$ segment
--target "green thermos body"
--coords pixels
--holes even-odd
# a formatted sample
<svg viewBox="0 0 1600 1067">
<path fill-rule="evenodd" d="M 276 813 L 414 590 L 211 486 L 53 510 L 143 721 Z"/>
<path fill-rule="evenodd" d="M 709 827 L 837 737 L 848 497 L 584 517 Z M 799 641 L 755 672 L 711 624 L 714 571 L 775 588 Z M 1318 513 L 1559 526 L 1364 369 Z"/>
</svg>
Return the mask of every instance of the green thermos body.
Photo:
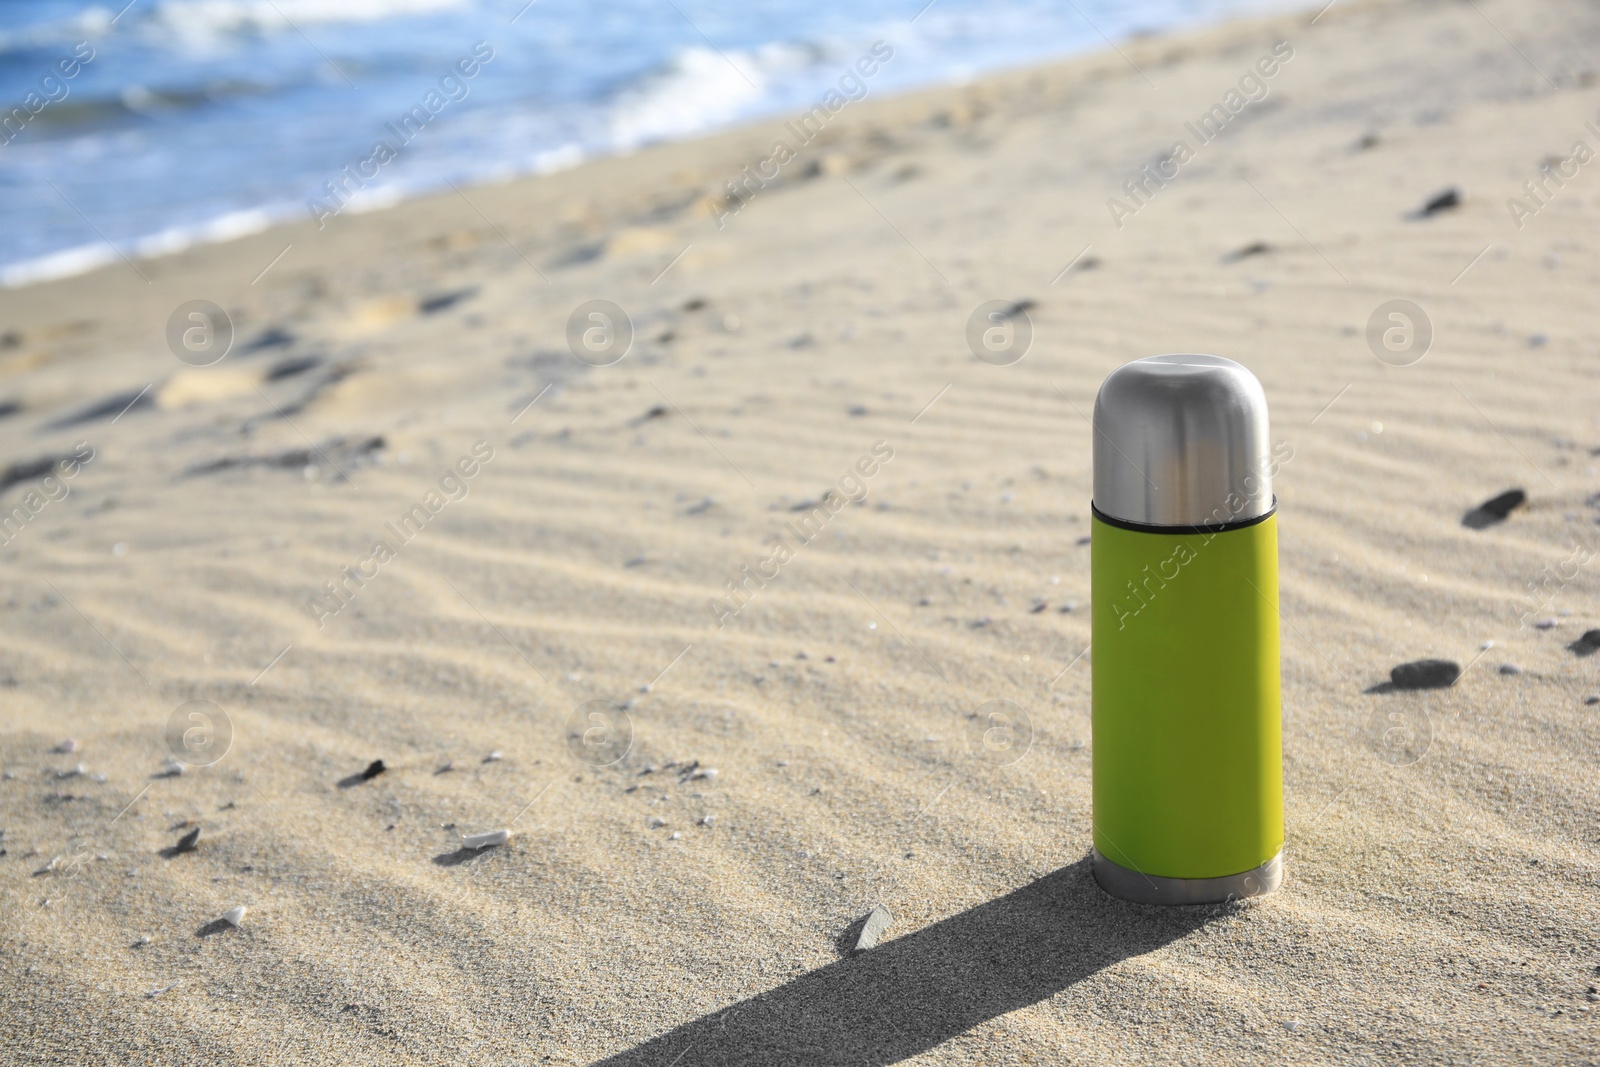
<svg viewBox="0 0 1600 1067">
<path fill-rule="evenodd" d="M 1152 356 L 1122 366 L 1102 383 L 1093 414 L 1094 499 L 1091 535 L 1093 808 L 1094 873 L 1101 887 L 1118 897 L 1153 905 L 1214 903 L 1271 892 L 1281 883 L 1283 841 L 1281 711 L 1276 506 L 1271 484 L 1279 459 L 1270 446 L 1265 391 L 1243 365 L 1215 355 Z"/>
</svg>

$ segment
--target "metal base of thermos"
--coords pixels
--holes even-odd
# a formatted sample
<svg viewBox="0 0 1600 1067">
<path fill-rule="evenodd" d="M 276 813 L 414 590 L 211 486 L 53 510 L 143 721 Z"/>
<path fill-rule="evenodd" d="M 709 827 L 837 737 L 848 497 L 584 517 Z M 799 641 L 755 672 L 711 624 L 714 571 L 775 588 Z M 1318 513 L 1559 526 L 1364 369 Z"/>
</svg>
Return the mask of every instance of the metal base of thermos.
<svg viewBox="0 0 1600 1067">
<path fill-rule="evenodd" d="M 1162 905 L 1217 904 L 1271 893 L 1281 885 L 1283 874 L 1283 855 L 1281 851 L 1260 866 L 1238 874 L 1216 877 L 1191 879 L 1148 875 L 1126 868 L 1107 859 L 1096 849 L 1093 853 L 1093 873 L 1098 884 L 1109 894 L 1136 903 Z"/>
</svg>

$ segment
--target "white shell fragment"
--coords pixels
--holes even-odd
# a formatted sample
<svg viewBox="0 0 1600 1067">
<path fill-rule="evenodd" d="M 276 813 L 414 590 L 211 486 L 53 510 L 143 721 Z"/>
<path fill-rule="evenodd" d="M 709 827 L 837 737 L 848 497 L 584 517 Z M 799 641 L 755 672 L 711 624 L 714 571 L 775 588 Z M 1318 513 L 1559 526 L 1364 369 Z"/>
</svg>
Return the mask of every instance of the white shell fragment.
<svg viewBox="0 0 1600 1067">
<path fill-rule="evenodd" d="M 228 911 L 222 916 L 223 920 L 237 928 L 242 926 L 242 922 L 249 909 L 245 906 L 236 906 Z"/>
<path fill-rule="evenodd" d="M 469 835 L 462 835 L 462 848 L 473 849 L 481 849 L 486 847 L 504 845 L 510 840 L 511 832 L 508 828 Z"/>
<path fill-rule="evenodd" d="M 893 921 L 891 913 L 880 904 L 874 907 L 867 917 L 854 947 L 856 953 L 876 947 L 880 938 Z"/>
</svg>

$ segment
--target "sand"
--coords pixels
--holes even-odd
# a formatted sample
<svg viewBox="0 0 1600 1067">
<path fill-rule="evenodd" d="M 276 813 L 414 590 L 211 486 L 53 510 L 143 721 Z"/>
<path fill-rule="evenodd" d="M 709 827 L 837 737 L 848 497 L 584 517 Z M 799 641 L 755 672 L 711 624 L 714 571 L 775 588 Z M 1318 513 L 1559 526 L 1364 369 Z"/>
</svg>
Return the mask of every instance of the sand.
<svg viewBox="0 0 1600 1067">
<path fill-rule="evenodd" d="M 1600 149 L 1599 14 L 1588 4 L 1361 3 L 1125 43 L 1116 51 L 899 98 L 853 102 L 719 228 L 705 198 L 771 154 L 782 120 L 530 179 L 330 219 L 0 294 L 3 462 L 64 459 L 52 500 L 36 464 L 3 492 L 6 511 L 39 493 L 5 550 L 0 780 L 0 1026 L 7 1062 L 675 1064 L 1592 1063 L 1600 1058 L 1600 795 L 1600 662 L 1577 639 L 1600 621 L 1595 601 L 1599 175 L 1575 162 L 1519 225 L 1506 201 L 1581 141 Z M 1251 366 L 1271 398 L 1274 440 L 1293 450 L 1280 475 L 1288 879 L 1279 894 L 1241 905 L 1163 911 L 1108 899 L 1090 879 L 1089 413 L 1099 381 L 1123 361 L 1174 349 L 1221 353 Z M 214 367 L 179 363 L 163 336 L 174 308 L 202 298 L 228 309 L 237 337 Z M 625 308 L 635 337 L 618 363 L 591 367 L 567 348 L 568 315 L 596 298 Z M 1026 301 L 1032 343 L 1016 362 L 977 360 L 965 338 L 975 308 Z M 1425 308 L 1434 336 L 1424 357 L 1368 349 L 1368 318 L 1396 298 Z M 1293 52 L 1210 144 L 1187 131 L 1278 43 Z M 1428 656 L 1456 660 L 1465 674 L 1447 690 L 1388 692 L 1391 667 Z M 1014 763 L 974 744 L 976 710 L 997 699 L 1015 705 Z M 1123 183 L 1185 139 L 1194 151 L 1170 180 L 1132 200 Z M 855 496 L 802 544 L 786 527 L 840 484 Z M 1503 521 L 1463 525 L 1469 509 L 1512 487 L 1529 497 Z M 711 606 L 746 566 L 779 574 L 737 605 Z M 850 957 L 862 920 L 880 904 L 894 917 L 875 948 Z M 509 844 L 463 850 L 461 836 L 501 829 Z M 1410 217 L 1451 187 L 1460 206 Z M 349 598 L 312 602 L 335 579 Z"/>
</svg>

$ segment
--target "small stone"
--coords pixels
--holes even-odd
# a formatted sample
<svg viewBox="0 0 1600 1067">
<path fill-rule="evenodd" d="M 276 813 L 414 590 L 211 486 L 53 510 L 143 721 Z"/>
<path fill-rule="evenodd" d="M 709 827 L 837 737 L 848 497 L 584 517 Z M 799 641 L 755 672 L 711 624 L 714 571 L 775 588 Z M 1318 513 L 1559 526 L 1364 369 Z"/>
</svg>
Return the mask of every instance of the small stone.
<svg viewBox="0 0 1600 1067">
<path fill-rule="evenodd" d="M 865 921 L 852 951 L 858 953 L 871 949 L 877 946 L 882 935 L 892 923 L 893 919 L 891 914 L 882 904 L 874 906 Z"/>
<path fill-rule="evenodd" d="M 1577 643 L 1591 649 L 1600 649 L 1600 628 L 1585 631 L 1577 640 Z"/>
<path fill-rule="evenodd" d="M 509 828 L 462 836 L 462 848 L 477 850 L 488 847 L 504 845 L 509 841 L 512 833 Z"/>
<path fill-rule="evenodd" d="M 174 847 L 174 852 L 181 853 L 195 851 L 197 847 L 197 843 L 202 829 L 197 826 L 181 837 Z"/>
<path fill-rule="evenodd" d="M 162 764 L 158 773 L 158 777 L 175 777 L 182 776 L 186 771 L 185 764 L 169 756 Z"/>
<path fill-rule="evenodd" d="M 719 773 L 717 769 L 713 768 L 706 768 L 698 771 L 691 776 L 691 780 L 696 780 L 701 779 L 710 781 L 716 779 Z"/>
<path fill-rule="evenodd" d="M 1503 675 L 1519 675 L 1523 673 L 1523 669 L 1519 665 L 1512 663 L 1505 663 L 1500 665 L 1499 669 L 1499 673 Z"/>
<path fill-rule="evenodd" d="M 669 839 L 674 840 L 681 839 L 681 832 L 675 831 L 669 835 Z"/>
<path fill-rule="evenodd" d="M 1600 705 L 1600 696 L 1592 695 L 1585 698 L 1584 704 L 1588 706 Z"/>
<path fill-rule="evenodd" d="M 662 828 L 667 825 L 666 820 L 659 817 L 651 817 L 647 824 L 649 828 L 654 829 Z"/>
<path fill-rule="evenodd" d="M 151 938 L 145 935 L 141 935 L 132 942 L 130 948 L 142 948 L 151 943 Z"/>
<path fill-rule="evenodd" d="M 503 759 L 503 755 L 498 749 L 489 753 L 483 760 L 484 763 L 488 763 L 497 762 Z"/>
<path fill-rule="evenodd" d="M 1398 689 L 1425 689 L 1450 687 L 1460 677 L 1461 671 L 1459 664 L 1449 660 L 1439 659 L 1424 659 L 1399 665 L 1391 669 L 1391 683 Z"/>
<path fill-rule="evenodd" d="M 76 752 L 80 747 L 78 742 L 75 739 L 69 738 L 61 741 L 54 747 L 53 751 L 57 753 L 66 754 Z"/>
<path fill-rule="evenodd" d="M 385 772 L 386 768 L 384 761 L 380 758 L 371 762 L 360 774 L 361 780 L 370 780 Z"/>
<path fill-rule="evenodd" d="M 1536 628 L 1542 630 L 1546 630 L 1554 628 L 1559 625 L 1559 619 L 1552 617 L 1548 617 L 1543 619 L 1537 620 L 1532 624 Z"/>
<path fill-rule="evenodd" d="M 65 770 L 56 772 L 56 779 L 67 779 L 85 775 L 87 772 L 86 767 L 83 763 L 79 763 L 75 767 Z"/>
<path fill-rule="evenodd" d="M 1425 218 L 1441 212 L 1458 208 L 1463 200 L 1459 190 L 1453 187 L 1444 190 L 1430 198 L 1417 213 L 1417 217 Z"/>
<path fill-rule="evenodd" d="M 1470 529 L 1481 530 L 1504 521 L 1513 510 L 1524 505 L 1527 499 L 1525 491 L 1519 488 L 1513 488 L 1485 501 L 1469 511 L 1463 516 L 1462 523 Z"/>
<path fill-rule="evenodd" d="M 1495 642 L 1492 640 L 1486 640 L 1479 645 L 1480 651 L 1487 651 L 1495 646 Z"/>
<path fill-rule="evenodd" d="M 246 906 L 236 906 L 223 915 L 222 919 L 236 928 L 241 927 L 244 918 L 249 910 Z"/>
<path fill-rule="evenodd" d="M 153 989 L 149 990 L 144 994 L 146 998 L 155 998 L 167 992 L 176 987 L 180 983 L 175 981 L 163 987 Z"/>
<path fill-rule="evenodd" d="M 709 827 L 713 825 L 715 816 L 711 815 L 704 815 L 699 821 L 700 826 Z"/>
</svg>

